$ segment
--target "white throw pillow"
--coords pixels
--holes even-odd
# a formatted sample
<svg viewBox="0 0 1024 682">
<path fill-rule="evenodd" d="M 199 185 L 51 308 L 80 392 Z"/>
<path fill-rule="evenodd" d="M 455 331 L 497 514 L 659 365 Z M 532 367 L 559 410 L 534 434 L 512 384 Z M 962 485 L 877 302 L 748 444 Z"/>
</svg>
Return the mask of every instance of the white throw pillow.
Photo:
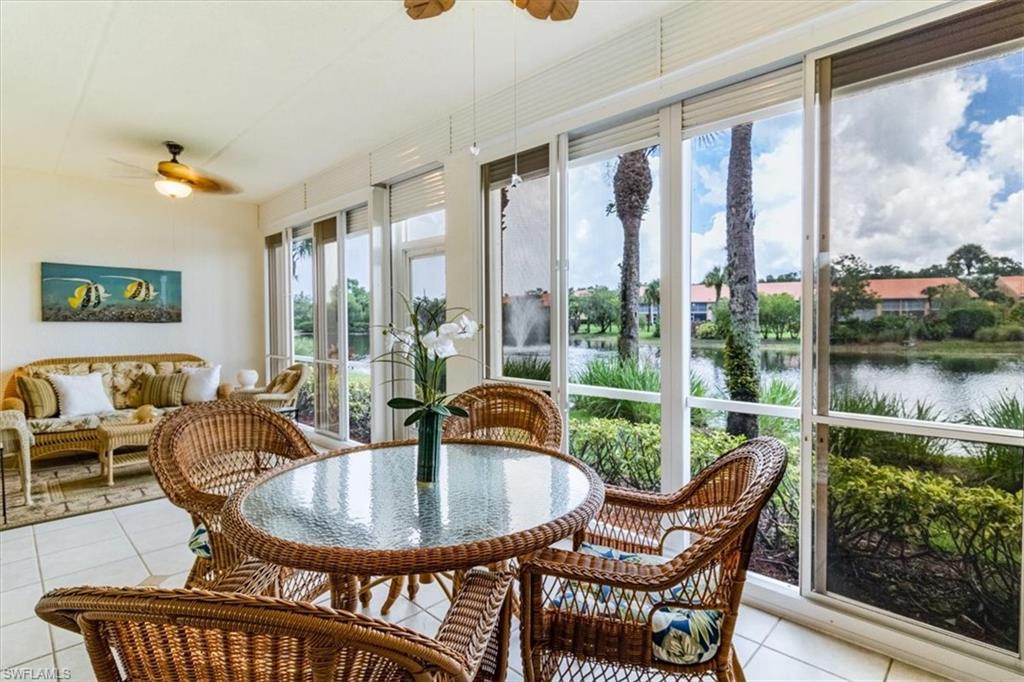
<svg viewBox="0 0 1024 682">
<path fill-rule="evenodd" d="M 188 404 L 216 400 L 220 380 L 221 365 L 210 367 L 183 367 L 182 372 L 188 375 L 183 395 L 183 403 Z"/>
<path fill-rule="evenodd" d="M 104 388 L 102 373 L 91 373 L 86 375 L 69 375 L 51 374 L 47 377 L 50 381 L 58 398 L 59 408 L 60 417 L 71 417 L 109 412 L 114 410 L 111 400 Z"/>
</svg>

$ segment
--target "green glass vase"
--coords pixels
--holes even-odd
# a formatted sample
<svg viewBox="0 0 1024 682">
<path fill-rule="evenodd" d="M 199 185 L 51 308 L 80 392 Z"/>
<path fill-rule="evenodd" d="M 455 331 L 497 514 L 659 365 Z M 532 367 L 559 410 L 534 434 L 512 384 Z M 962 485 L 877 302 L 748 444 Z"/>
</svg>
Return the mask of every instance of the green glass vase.
<svg viewBox="0 0 1024 682">
<path fill-rule="evenodd" d="M 438 479 L 441 439 L 444 416 L 428 410 L 418 422 L 417 481 L 422 484 L 434 484 Z"/>
</svg>

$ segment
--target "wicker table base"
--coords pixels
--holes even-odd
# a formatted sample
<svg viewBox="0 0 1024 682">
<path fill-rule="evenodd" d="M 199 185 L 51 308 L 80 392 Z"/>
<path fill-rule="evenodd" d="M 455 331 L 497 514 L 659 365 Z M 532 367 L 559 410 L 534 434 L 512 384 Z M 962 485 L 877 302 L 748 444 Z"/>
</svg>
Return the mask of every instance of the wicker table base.
<svg viewBox="0 0 1024 682">
<path fill-rule="evenodd" d="M 128 453 L 121 455 L 115 460 L 114 451 L 120 448 L 132 446 L 141 447 L 147 446 L 156 422 L 138 424 L 122 424 L 105 426 L 101 425 L 97 430 L 99 442 L 99 452 L 101 471 L 107 478 L 107 485 L 112 486 L 114 482 L 114 467 L 137 463 L 148 459 L 148 453 L 144 451 Z"/>
</svg>

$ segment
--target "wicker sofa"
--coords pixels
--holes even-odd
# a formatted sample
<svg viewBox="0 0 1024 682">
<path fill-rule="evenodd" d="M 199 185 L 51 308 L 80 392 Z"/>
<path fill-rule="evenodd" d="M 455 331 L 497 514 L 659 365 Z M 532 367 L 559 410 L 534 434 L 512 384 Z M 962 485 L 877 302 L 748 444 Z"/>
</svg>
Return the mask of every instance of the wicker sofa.
<svg viewBox="0 0 1024 682">
<path fill-rule="evenodd" d="M 19 450 L 23 490 L 30 491 L 31 461 L 76 452 L 90 452 L 102 455 L 98 429 L 102 425 L 134 423 L 136 410 L 141 404 L 142 376 L 149 374 L 164 374 L 182 371 L 182 367 L 203 367 L 209 365 L 203 358 L 188 354 L 167 354 L 53 358 L 34 361 L 16 369 L 7 380 L 0 406 L 0 434 L 6 451 Z M 52 417 L 31 420 L 26 414 L 26 407 L 18 391 L 17 376 L 41 377 L 51 374 L 86 374 L 101 372 L 115 411 L 107 413 L 74 417 Z M 230 393 L 231 386 L 221 385 L 217 396 L 223 397 Z M 162 416 L 163 410 L 155 410 L 155 416 Z M 30 496 L 26 493 L 26 502 L 30 503 Z"/>
</svg>

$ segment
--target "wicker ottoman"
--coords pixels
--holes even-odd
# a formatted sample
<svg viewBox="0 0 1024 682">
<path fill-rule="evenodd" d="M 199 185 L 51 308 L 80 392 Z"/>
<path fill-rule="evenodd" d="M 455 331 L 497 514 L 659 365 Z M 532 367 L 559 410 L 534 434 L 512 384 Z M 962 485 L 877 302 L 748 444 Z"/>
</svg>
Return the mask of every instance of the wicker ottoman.
<svg viewBox="0 0 1024 682">
<path fill-rule="evenodd" d="M 148 461 L 148 450 L 129 453 L 119 456 L 116 462 L 114 458 L 114 451 L 119 448 L 131 446 L 144 447 L 148 445 L 150 437 L 156 425 L 156 421 L 138 424 L 129 424 L 101 425 L 97 430 L 99 442 L 99 453 L 101 472 L 106 474 L 108 486 L 112 486 L 114 482 L 113 467 L 137 463 L 141 461 Z"/>
</svg>

